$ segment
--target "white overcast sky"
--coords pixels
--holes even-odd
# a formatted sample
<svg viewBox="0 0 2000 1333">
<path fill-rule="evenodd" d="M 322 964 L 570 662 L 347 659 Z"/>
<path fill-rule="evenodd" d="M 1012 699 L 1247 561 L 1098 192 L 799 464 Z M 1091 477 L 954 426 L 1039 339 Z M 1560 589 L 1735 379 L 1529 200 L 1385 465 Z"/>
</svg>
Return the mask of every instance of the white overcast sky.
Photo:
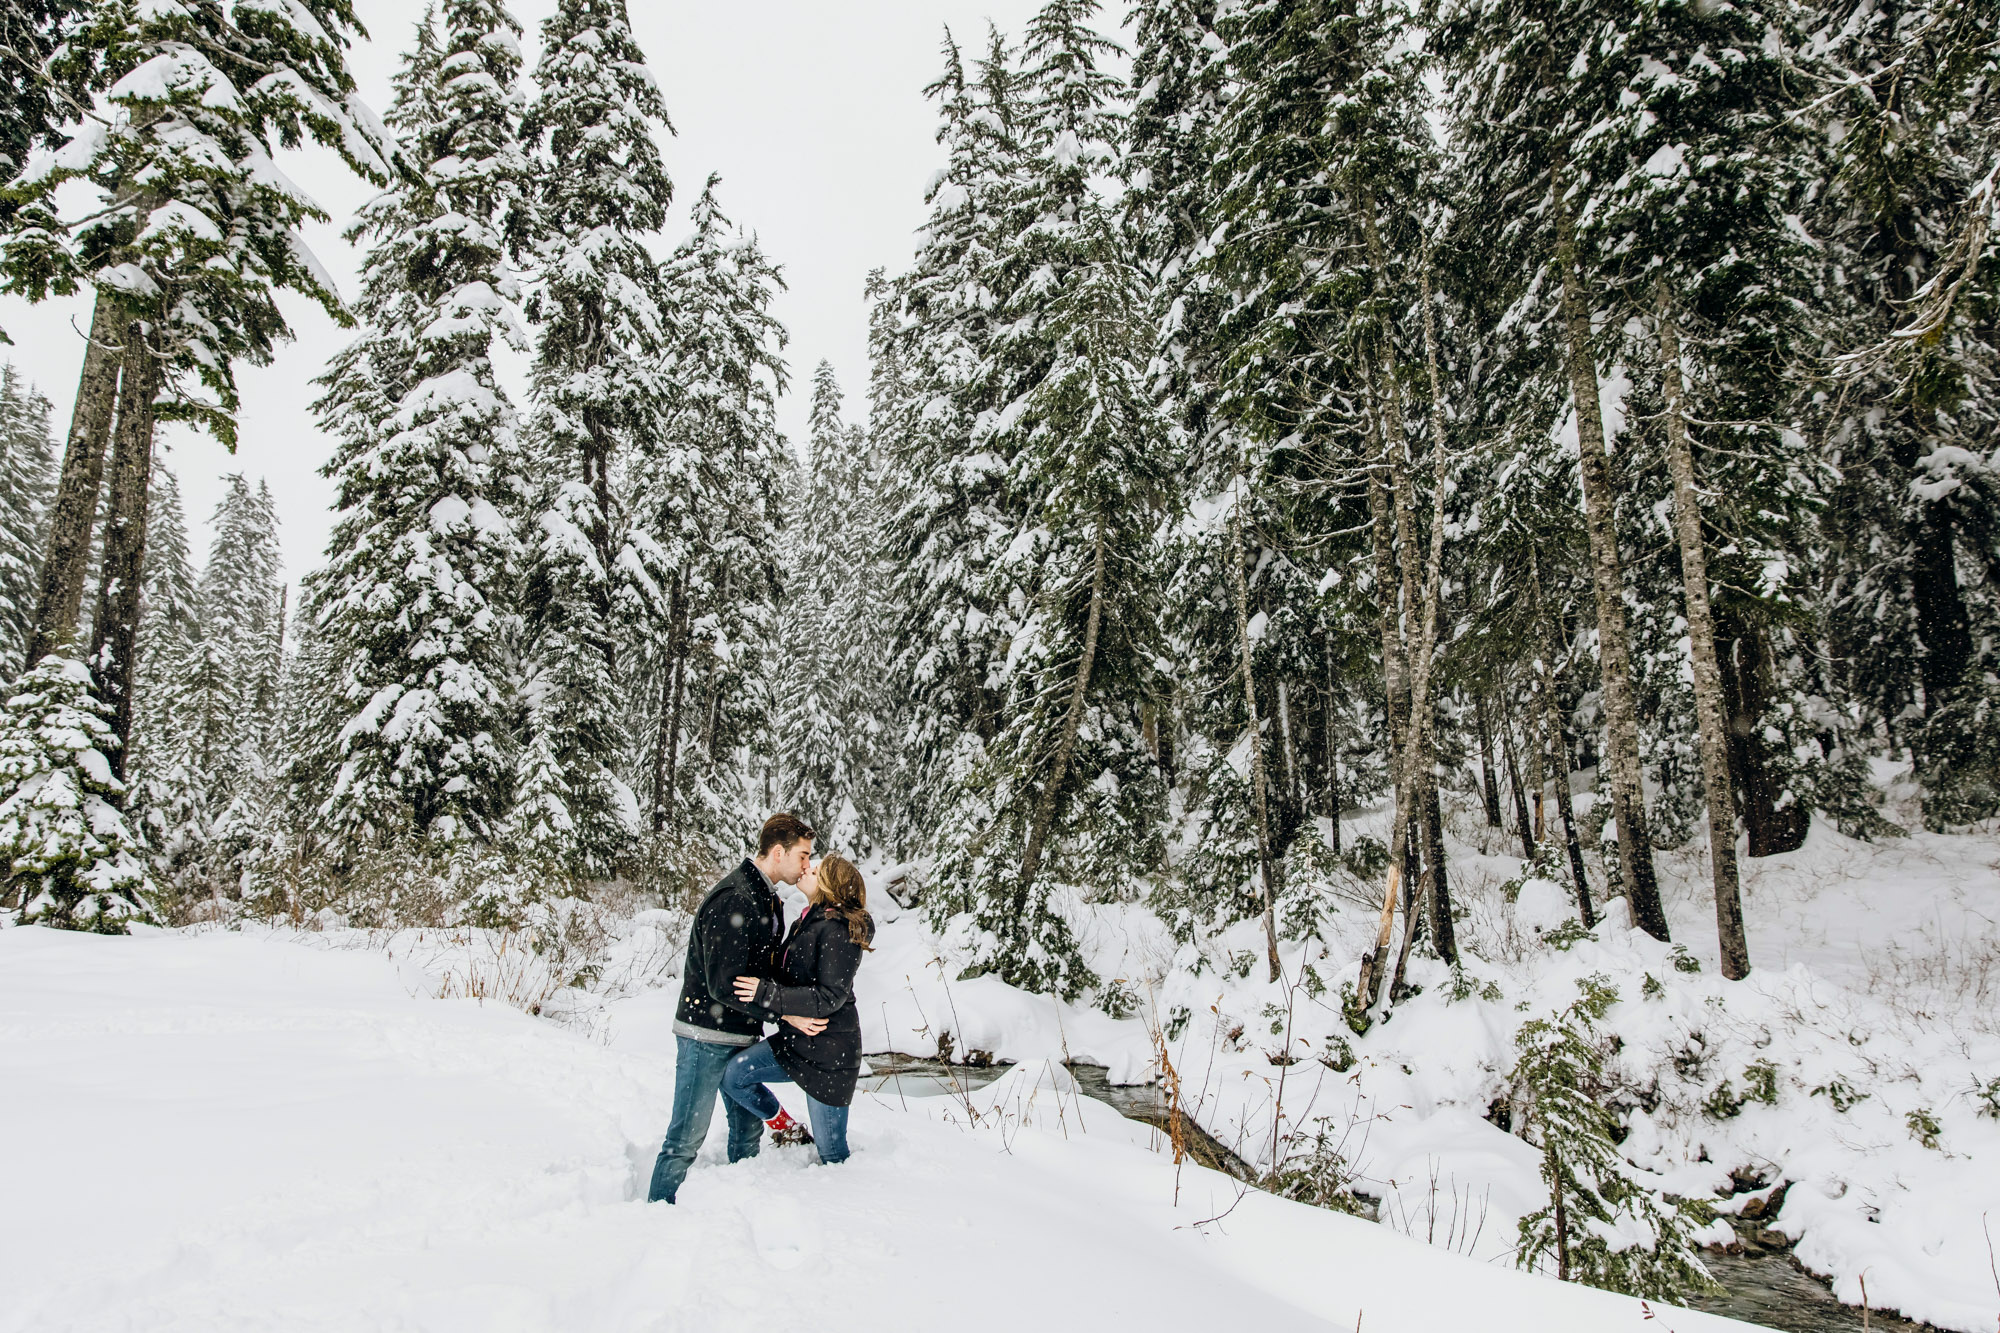
<svg viewBox="0 0 2000 1333">
<path fill-rule="evenodd" d="M 661 86 L 677 134 L 662 145 L 677 192 L 667 244 L 685 234 L 685 215 L 711 170 L 723 175 L 719 198 L 732 221 L 757 232 L 789 282 L 775 309 L 790 333 L 791 392 L 780 408 L 780 424 L 794 442 L 803 436 L 812 368 L 824 357 L 836 366 L 850 421 L 864 420 L 867 367 L 864 280 L 871 267 L 906 267 L 925 216 L 922 192 L 943 156 L 934 139 L 937 112 L 921 91 L 941 69 L 941 41 L 947 24 L 970 56 L 983 47 L 987 19 L 1017 38 L 1040 0 L 741 0 L 727 4 L 631 0 L 635 33 Z M 288 577 L 293 581 L 320 563 L 332 521 L 330 485 L 316 473 L 329 451 L 307 408 L 317 393 L 310 382 L 349 335 L 308 302 L 291 299 L 285 308 L 297 336 L 268 367 L 239 367 L 241 444 L 234 458 L 207 437 L 176 426 L 163 427 L 164 458 L 180 478 L 198 563 L 206 557 L 207 522 L 228 471 L 268 480 L 277 500 Z M 17 344 L 1 350 L 53 401 L 58 439 L 66 428 L 83 346 L 74 329 L 88 324 L 88 298 L 33 306 L 0 297 L 0 322 Z M 351 297 L 361 256 L 339 238 L 351 213 L 372 192 L 329 154 L 305 152 L 284 159 L 285 170 L 334 215 L 333 224 L 310 228 L 308 242 Z M 387 108 L 392 75 L 419 9 L 417 0 L 358 0 L 357 9 L 373 40 L 357 47 L 351 60 L 363 94 L 379 113 Z M 529 73 L 539 52 L 539 26 L 554 0 L 516 1 Z M 1116 0 L 1099 19 L 1108 30 L 1123 20 L 1124 4 Z"/>
</svg>

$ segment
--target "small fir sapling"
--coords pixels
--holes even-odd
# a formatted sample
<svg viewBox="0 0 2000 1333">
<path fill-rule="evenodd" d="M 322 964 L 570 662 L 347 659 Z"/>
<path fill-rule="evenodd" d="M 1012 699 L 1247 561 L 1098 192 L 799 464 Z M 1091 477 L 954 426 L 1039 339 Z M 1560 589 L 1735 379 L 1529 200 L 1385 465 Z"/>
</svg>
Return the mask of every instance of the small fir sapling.
<svg viewBox="0 0 2000 1333">
<path fill-rule="evenodd" d="M 1704 1206 L 1692 1201 L 1671 1203 L 1636 1180 L 1614 1146 L 1614 1117 L 1598 1097 L 1605 1077 L 1598 1025 L 1619 997 L 1601 977 L 1581 980 L 1579 998 L 1555 1016 L 1530 1020 L 1516 1036 L 1520 1059 L 1514 1076 L 1523 1106 L 1518 1123 L 1522 1135 L 1543 1151 L 1541 1175 L 1550 1195 L 1549 1204 L 1521 1219 L 1516 1263 L 1532 1271 L 1553 1265 L 1558 1278 L 1633 1295 L 1669 1299 L 1714 1286 L 1699 1257 L 1696 1230 L 1710 1219 Z"/>
<path fill-rule="evenodd" d="M 143 859 L 143 842 L 129 827 L 119 803 L 125 788 L 114 776 L 105 752 L 117 743 L 108 720 L 109 708 L 91 694 L 89 669 L 76 660 L 50 656 L 15 681 L 0 712 L 0 836 L 0 865 L 5 865 L 7 897 L 17 906 L 21 922 L 121 935 L 133 919 L 144 920 L 150 888 Z"/>
</svg>

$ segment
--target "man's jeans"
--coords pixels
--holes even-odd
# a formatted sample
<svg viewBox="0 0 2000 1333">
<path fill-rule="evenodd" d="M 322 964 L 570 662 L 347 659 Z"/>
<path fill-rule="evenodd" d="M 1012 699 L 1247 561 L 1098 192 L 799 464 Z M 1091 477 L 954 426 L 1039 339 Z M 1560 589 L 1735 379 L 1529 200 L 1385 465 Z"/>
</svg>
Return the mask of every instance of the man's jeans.
<svg viewBox="0 0 2000 1333">
<path fill-rule="evenodd" d="M 772 1082 L 792 1082 L 791 1076 L 784 1071 L 767 1040 L 737 1052 L 728 1062 L 722 1079 L 722 1090 L 733 1111 L 740 1108 L 764 1122 L 779 1114 L 780 1104 L 765 1084 Z M 829 1106 L 807 1095 L 810 1128 L 822 1163 L 831 1165 L 845 1160 L 850 1156 L 846 1135 L 849 1107 Z"/>
<path fill-rule="evenodd" d="M 648 1200 L 672 1203 L 708 1132 L 726 1066 L 744 1047 L 678 1037 L 672 1118 L 653 1172 Z M 728 1128 L 728 1160 L 734 1162 L 757 1155 L 762 1132 L 761 1117 L 725 1098 Z"/>
</svg>

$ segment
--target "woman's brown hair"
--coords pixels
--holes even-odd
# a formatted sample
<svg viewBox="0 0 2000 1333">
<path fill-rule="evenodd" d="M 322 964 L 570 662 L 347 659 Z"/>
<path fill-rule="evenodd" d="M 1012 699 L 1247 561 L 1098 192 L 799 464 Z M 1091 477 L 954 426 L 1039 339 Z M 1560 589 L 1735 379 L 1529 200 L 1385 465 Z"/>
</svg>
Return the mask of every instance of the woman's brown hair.
<svg viewBox="0 0 2000 1333">
<path fill-rule="evenodd" d="M 866 887 L 861 873 L 851 862 L 836 854 L 830 854 L 821 861 L 817 870 L 817 900 L 828 912 L 844 921 L 848 928 L 850 941 L 870 950 L 874 930 L 872 918 L 866 909 Z"/>
</svg>

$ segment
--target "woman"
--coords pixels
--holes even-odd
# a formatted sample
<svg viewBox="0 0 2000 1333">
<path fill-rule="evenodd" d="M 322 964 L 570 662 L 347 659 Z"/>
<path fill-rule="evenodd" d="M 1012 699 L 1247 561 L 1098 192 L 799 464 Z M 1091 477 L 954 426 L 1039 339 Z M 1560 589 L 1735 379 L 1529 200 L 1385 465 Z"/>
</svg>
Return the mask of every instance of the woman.
<svg viewBox="0 0 2000 1333">
<path fill-rule="evenodd" d="M 848 860 L 830 855 L 800 883 L 811 901 L 780 950 L 776 980 L 739 976 L 733 982 L 738 999 L 792 1017 L 826 1019 L 824 1030 L 811 1036 L 788 1023 L 778 1033 L 735 1056 L 724 1069 L 723 1094 L 764 1120 L 777 1142 L 814 1142 L 822 1163 L 833 1164 L 847 1159 L 846 1122 L 860 1067 L 861 1036 L 852 983 L 863 953 L 871 948 L 874 926 L 866 907 L 866 889 L 861 874 Z M 774 1081 L 792 1081 L 806 1091 L 811 1135 L 797 1126 L 765 1084 Z"/>
</svg>

